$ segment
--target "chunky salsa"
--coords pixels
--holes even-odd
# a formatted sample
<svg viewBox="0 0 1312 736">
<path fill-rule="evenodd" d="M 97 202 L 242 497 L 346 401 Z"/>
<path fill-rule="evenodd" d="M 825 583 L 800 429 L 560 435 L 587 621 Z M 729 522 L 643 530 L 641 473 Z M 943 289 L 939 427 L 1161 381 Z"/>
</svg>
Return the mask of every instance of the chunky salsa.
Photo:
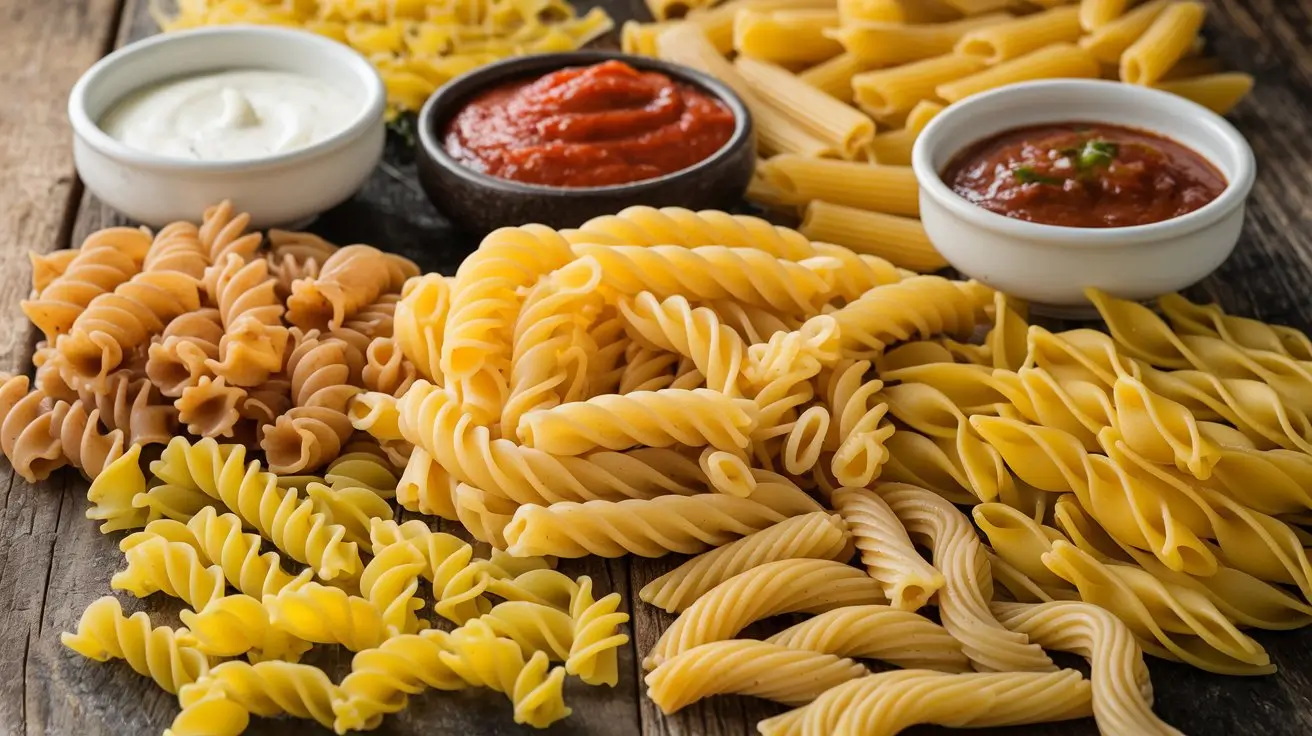
<svg viewBox="0 0 1312 736">
<path fill-rule="evenodd" d="M 678 82 L 661 73 L 640 71 L 618 60 L 585 67 L 567 68 L 533 80 L 515 81 L 489 90 L 475 97 L 448 123 L 444 142 L 447 153 L 467 167 L 496 177 L 534 184 L 564 187 L 589 187 L 622 184 L 653 178 L 687 168 L 713 155 L 731 138 L 736 124 L 732 111 L 717 98 L 691 85 Z"/>
<path fill-rule="evenodd" d="M 944 172 L 943 180 L 959 195 L 985 209 L 1013 218 L 1051 225 L 1087 228 L 1107 228 L 1143 225 L 1172 219 L 1201 208 L 1218 197 L 1228 184 L 1221 173 L 1203 157 L 1181 144 L 1150 132 L 1114 125 L 1078 122 L 1027 127 L 1008 131 L 971 146 L 954 158 Z"/>
</svg>

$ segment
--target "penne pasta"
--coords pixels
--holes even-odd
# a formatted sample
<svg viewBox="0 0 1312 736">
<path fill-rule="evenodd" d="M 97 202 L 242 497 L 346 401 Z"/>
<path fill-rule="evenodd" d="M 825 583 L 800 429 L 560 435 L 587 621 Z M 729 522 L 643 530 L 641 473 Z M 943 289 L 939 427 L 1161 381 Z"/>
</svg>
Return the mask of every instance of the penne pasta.
<svg viewBox="0 0 1312 736">
<path fill-rule="evenodd" d="M 1101 63 L 1119 64 L 1122 54 L 1143 35 L 1161 13 L 1174 0 L 1151 0 L 1111 22 L 1099 27 L 1080 40 L 1080 45 L 1087 50 Z"/>
<path fill-rule="evenodd" d="M 905 23 L 907 19 L 901 3 L 896 0 L 838 0 L 837 7 L 841 23 L 860 22 L 872 22 Z"/>
<path fill-rule="evenodd" d="M 734 48 L 740 55 L 782 64 L 812 64 L 822 62 L 843 52 L 842 44 L 826 35 L 826 31 L 837 28 L 839 24 L 837 11 L 813 10 L 778 11 L 767 13 L 740 9 L 735 17 L 733 41 Z"/>
<path fill-rule="evenodd" d="M 950 53 L 962 36 L 973 30 L 1010 21 L 1014 17 L 1006 13 L 996 13 L 954 22 L 929 25 L 904 25 L 884 23 L 850 23 L 826 32 L 830 37 L 838 40 L 847 51 L 871 66 L 892 66 L 943 55 Z"/>
<path fill-rule="evenodd" d="M 760 99 L 804 127 L 815 136 L 835 146 L 843 158 L 850 160 L 858 158 L 874 137 L 875 126 L 868 116 L 809 85 L 787 70 L 773 64 L 746 57 L 739 57 L 735 63 L 737 70 Z"/>
<path fill-rule="evenodd" d="M 812 67 L 798 74 L 798 78 L 837 99 L 849 104 L 853 102 L 852 78 L 869 67 L 848 51 L 827 61 Z"/>
<path fill-rule="evenodd" d="M 672 26 L 671 22 L 642 23 L 631 20 L 624 23 L 621 29 L 621 50 L 625 53 L 647 56 L 657 56 L 656 41 L 660 34 Z"/>
<path fill-rule="evenodd" d="M 1161 78 L 1161 82 L 1178 80 L 1221 73 L 1223 69 L 1223 65 L 1220 59 L 1214 57 L 1193 56 L 1183 59 L 1175 65 Z"/>
<path fill-rule="evenodd" d="M 1238 104 L 1251 90 L 1255 82 L 1251 75 L 1234 72 L 1208 75 L 1159 83 L 1156 88 L 1187 98 L 1219 114 L 1226 114 Z"/>
<path fill-rule="evenodd" d="M 1075 4 L 1079 0 L 1028 0 L 1032 4 L 1042 8 L 1049 9 L 1065 5 Z"/>
<path fill-rule="evenodd" d="M 644 0 L 645 3 L 653 18 L 658 20 L 677 19 L 685 17 L 691 10 L 709 5 L 711 0 Z"/>
<path fill-rule="evenodd" d="M 724 55 L 729 55 L 733 50 L 735 16 L 740 9 L 747 9 L 762 12 L 771 12 L 781 10 L 835 10 L 835 0 L 730 0 L 714 7 L 701 8 L 690 13 L 686 20 L 700 26 L 714 46 Z"/>
<path fill-rule="evenodd" d="M 1151 85 L 1159 81 L 1166 72 L 1193 49 L 1206 14 L 1205 8 L 1199 1 L 1174 2 L 1159 14 L 1144 34 L 1125 51 L 1120 60 L 1121 79 L 1128 83 L 1140 85 Z"/>
<path fill-rule="evenodd" d="M 856 252 L 880 257 L 900 267 L 923 273 L 934 271 L 945 267 L 947 263 L 930 242 L 919 220 L 873 212 L 817 200 L 808 203 L 799 231 L 811 240 L 844 246 Z"/>
<path fill-rule="evenodd" d="M 780 155 L 763 162 L 758 169 L 758 175 L 801 203 L 819 200 L 876 212 L 915 217 L 919 215 L 919 190 L 914 173 L 909 166 L 884 166 L 858 162 L 813 159 L 792 155 Z"/>
<path fill-rule="evenodd" d="M 960 20 L 963 16 L 962 12 L 954 8 L 944 0 L 896 0 L 902 9 L 906 23 L 915 24 L 942 23 Z"/>
<path fill-rule="evenodd" d="M 973 30 L 967 33 L 960 39 L 955 47 L 957 53 L 979 57 L 989 64 L 994 64 L 1023 55 L 1054 43 L 1078 41 L 1083 32 L 1080 24 L 1078 6 L 1060 7 L 1026 16 L 1001 24 Z"/>
<path fill-rule="evenodd" d="M 759 149 L 765 155 L 776 153 L 793 153 L 818 157 L 831 157 L 839 155 L 835 147 L 812 135 L 804 128 L 758 98 L 744 78 L 737 71 L 712 45 L 700 27 L 690 23 L 681 23 L 665 31 L 657 38 L 658 57 L 697 69 L 715 77 L 735 90 L 751 110 Z"/>
<path fill-rule="evenodd" d="M 789 193 L 758 175 L 751 177 L 745 196 L 748 200 L 767 209 L 797 214 L 804 203 L 799 201 Z M 758 162 L 758 171 L 763 162 Z"/>
<path fill-rule="evenodd" d="M 926 100 L 917 104 L 910 112 L 904 128 L 876 135 L 868 149 L 869 157 L 874 163 L 903 166 L 910 165 L 912 152 L 916 139 L 930 120 L 945 108 L 943 104 Z"/>
<path fill-rule="evenodd" d="M 935 97 L 939 86 L 971 76 L 985 69 L 987 65 L 979 57 L 951 54 L 884 69 L 861 73 L 853 77 L 852 84 L 855 100 L 864 109 L 877 117 L 908 111 L 921 101 Z"/>
<path fill-rule="evenodd" d="M 945 0 L 945 4 L 967 16 L 972 16 L 1007 9 L 1015 4 L 1010 0 Z"/>
<path fill-rule="evenodd" d="M 960 80 L 940 85 L 936 92 L 938 97 L 950 103 L 959 101 L 972 95 L 1006 85 L 1026 81 L 1055 78 L 1099 78 L 1101 71 L 1100 66 L 1086 50 L 1072 44 L 1055 44 L 1048 47 L 998 65 Z"/>
<path fill-rule="evenodd" d="M 1123 15 L 1130 4 L 1129 0 L 1081 0 L 1079 8 L 1082 27 L 1088 31 L 1094 31 L 1110 23 Z"/>
</svg>

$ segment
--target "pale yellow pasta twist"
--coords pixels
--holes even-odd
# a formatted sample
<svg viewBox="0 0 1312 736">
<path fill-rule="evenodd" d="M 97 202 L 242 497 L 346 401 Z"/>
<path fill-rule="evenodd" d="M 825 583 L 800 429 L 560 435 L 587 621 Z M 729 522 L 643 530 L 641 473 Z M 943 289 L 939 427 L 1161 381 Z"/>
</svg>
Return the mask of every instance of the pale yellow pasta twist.
<svg viewBox="0 0 1312 736">
<path fill-rule="evenodd" d="M 428 627 L 428 622 L 417 617 L 415 612 L 423 607 L 423 602 L 417 598 L 419 579 L 429 568 L 419 549 L 410 544 L 396 544 L 374 551 L 374 556 L 363 570 L 360 579 L 360 594 L 380 611 L 385 624 L 392 629 L 404 633 L 411 633 Z"/>
<path fill-rule="evenodd" d="M 416 694 L 427 688 L 443 690 L 456 690 L 466 687 L 465 681 L 442 661 L 441 655 L 450 652 L 449 633 L 439 630 L 427 630 L 414 634 L 397 636 L 384 641 L 379 647 L 358 652 L 352 660 L 351 672 L 341 681 L 340 696 L 332 702 L 336 728 L 343 730 L 373 728 L 384 714 L 397 712 L 405 707 L 409 695 Z"/>
<path fill-rule="evenodd" d="M 285 309 L 275 292 L 275 280 L 268 272 L 268 263 L 262 258 L 247 262 L 239 255 L 231 253 L 206 270 L 204 278 L 205 289 L 219 310 L 225 331 L 220 343 L 219 358 L 206 360 L 207 367 L 230 384 L 244 387 L 257 386 L 282 369 L 289 336 L 282 320 Z"/>
<path fill-rule="evenodd" d="M 134 445 L 120 457 L 106 467 L 92 482 L 87 493 L 87 499 L 90 505 L 86 512 L 86 518 L 103 522 L 99 529 L 103 533 L 144 527 L 149 519 L 149 509 L 136 507 L 135 503 L 137 496 L 146 492 L 146 478 L 140 467 L 140 445 Z M 0 388 L 0 397 L 4 389 Z M 1 432 L 4 424 L 0 424 Z"/>
<path fill-rule="evenodd" d="M 725 324 L 731 327 L 741 335 L 747 343 L 752 344 L 766 342 L 777 332 L 791 331 L 800 327 L 802 321 L 794 316 L 777 313 L 770 309 L 745 305 L 732 299 L 723 299 L 703 302 L 716 313 Z"/>
<path fill-rule="evenodd" d="M 285 588 L 275 596 L 267 596 L 264 601 L 272 625 L 301 640 L 317 643 L 339 644 L 351 651 L 360 651 L 378 646 L 389 637 L 404 633 L 384 622 L 384 612 L 370 601 L 334 587 L 311 582 L 301 586 Z"/>
<path fill-rule="evenodd" d="M 315 511 L 330 519 L 345 530 L 344 540 L 355 543 L 361 550 L 372 553 L 369 536 L 372 520 L 379 518 L 392 518 L 393 511 L 390 503 L 370 488 L 364 488 L 349 484 L 343 484 L 333 487 L 312 480 L 302 489 L 305 496 L 313 502 Z"/>
<path fill-rule="evenodd" d="M 144 597 L 158 591 L 180 599 L 194 609 L 202 609 L 212 601 L 224 595 L 226 585 L 222 569 L 215 565 L 206 565 L 193 547 L 184 543 L 176 543 L 160 537 L 140 541 L 125 550 L 127 568 L 116 573 L 111 580 L 111 587 L 116 590 L 125 590 L 138 597 Z"/>
<path fill-rule="evenodd" d="M 400 479 L 398 469 L 382 446 L 374 443 L 354 441 L 345 448 L 345 452 L 327 466 L 324 472 L 324 479 L 331 488 L 349 487 L 366 488 L 385 499 L 393 497 Z"/>
<path fill-rule="evenodd" d="M 19 303 L 23 312 L 43 334 L 46 340 L 54 342 L 59 335 L 69 332 L 81 314 L 97 297 L 111 292 L 137 274 L 151 242 L 150 234 L 143 230 L 123 227 L 101 230 L 88 237 L 75 257 L 58 277 L 38 290 L 40 294 Z"/>
<path fill-rule="evenodd" d="M 714 491 L 740 497 L 749 496 L 756 488 L 757 480 L 747 460 L 740 455 L 716 449 L 712 447 L 705 447 L 699 456 L 698 464 Z"/>
<path fill-rule="evenodd" d="M 657 348 L 674 352 L 691 358 L 696 366 L 707 378 L 707 384 L 711 389 L 732 395 L 739 392 L 738 380 L 747 349 L 737 332 L 722 323 L 718 315 L 710 308 L 692 306 L 684 297 L 677 295 L 660 300 L 647 291 L 635 296 L 621 299 L 618 305 L 627 327 L 635 336 Z"/>
<path fill-rule="evenodd" d="M 199 650 L 207 655 L 217 657 L 233 657 L 245 655 L 253 662 L 276 660 L 295 662 L 311 648 L 312 644 L 297 638 L 271 623 L 268 610 L 260 599 L 242 593 L 214 599 L 204 608 L 195 611 L 183 609 L 178 616 L 189 629 L 185 637 Z"/>
<path fill-rule="evenodd" d="M 871 255 L 857 253 L 848 248 L 828 243 L 811 243 L 817 255 L 834 258 L 841 263 L 841 267 L 834 272 L 834 287 L 831 293 L 831 300 L 838 299 L 847 302 L 855 301 L 871 289 L 900 281 L 908 274 L 882 258 Z"/>
<path fill-rule="evenodd" d="M 718 694 L 750 695 L 794 706 L 810 702 L 832 687 L 866 675 L 869 671 L 855 661 L 824 653 L 786 647 L 762 641 L 742 639 L 710 642 L 691 648 L 666 661 L 646 675 L 647 695 L 665 714 L 671 714 L 701 699 Z"/>
<path fill-rule="evenodd" d="M 676 378 L 676 372 L 683 359 L 677 354 L 655 348 L 648 347 L 639 342 L 631 341 L 627 343 L 623 366 L 620 371 L 616 393 L 625 394 L 641 391 L 653 391 L 671 387 Z"/>
<path fill-rule="evenodd" d="M 589 684 L 615 686 L 619 682 L 618 665 L 618 649 L 628 643 L 629 637 L 618 630 L 629 621 L 629 615 L 618 610 L 622 602 L 620 594 L 615 591 L 598 599 L 594 597 L 591 577 L 583 576 L 578 579 L 578 588 L 570 602 L 570 614 L 573 625 L 572 641 L 565 664 L 566 672 Z"/>
<path fill-rule="evenodd" d="M 707 445 L 731 452 L 744 450 L 759 419 L 757 404 L 749 399 L 735 399 L 711 389 L 665 389 L 658 391 L 603 396 L 524 414 L 520 422 L 518 435 L 525 445 L 556 455 L 578 455 L 594 449 L 622 450 L 637 446 L 664 447 L 676 444 L 698 447 Z"/>
<path fill-rule="evenodd" d="M 321 669 L 312 666 L 274 660 L 255 663 L 233 660 L 214 666 L 207 674 L 180 690 L 179 699 L 182 710 L 174 724 L 173 736 L 182 736 L 183 731 L 178 726 L 179 721 L 186 723 L 197 716 L 192 708 L 212 708 L 215 701 L 225 700 L 245 711 L 239 724 L 231 724 L 236 730 L 221 731 L 224 721 L 212 722 L 209 728 L 222 733 L 239 733 L 244 729 L 246 713 L 268 718 L 285 715 L 314 720 L 330 729 L 334 721 L 332 702 L 340 696 L 340 690 Z"/>
<path fill-rule="evenodd" d="M 839 324 L 843 352 L 846 357 L 862 359 L 878 357 L 891 343 L 914 338 L 925 338 L 943 334 L 962 339 L 968 338 L 984 315 L 985 308 L 991 305 L 992 291 L 976 282 L 955 282 L 934 276 L 917 276 L 897 283 L 879 286 L 833 313 Z"/>
<path fill-rule="evenodd" d="M 295 560 L 312 566 L 321 578 L 354 577 L 362 567 L 356 544 L 344 542 L 345 530 L 314 510 L 314 503 L 308 499 L 300 500 L 295 490 L 285 491 L 278 486 L 277 477 L 260 469 L 257 460 L 245 467 L 245 448 L 239 445 L 223 447 L 211 440 L 202 440 L 191 446 L 184 438 L 176 438 L 165 450 L 162 459 L 152 464 L 152 472 L 169 483 L 199 490 L 222 502 L 245 522 Z"/>
<path fill-rule="evenodd" d="M 395 338 L 377 337 L 370 343 L 365 353 L 365 364 L 361 372 L 362 383 L 365 389 L 395 396 L 402 395 L 418 377 L 417 369 L 403 354 Z"/>
<path fill-rule="evenodd" d="M 405 279 L 418 273 L 418 269 L 407 260 L 366 245 L 352 245 L 337 250 L 322 264 L 318 277 L 293 282 L 291 295 L 287 300 L 287 320 L 305 330 L 339 327 L 350 317 L 388 291 L 399 291 Z"/>
<path fill-rule="evenodd" d="M 617 214 L 592 218 L 577 229 L 563 231 L 562 235 L 572 244 L 635 245 L 647 246 L 666 245 L 693 247 L 716 245 L 759 249 L 779 258 L 798 261 L 816 254 L 815 246 L 804 236 L 794 230 L 776 226 L 763 219 L 711 210 L 697 211 L 674 207 L 656 208 L 632 205 Z"/>
<path fill-rule="evenodd" d="M 604 284 L 622 294 L 634 295 L 648 290 L 661 300 L 676 295 L 699 300 L 733 299 L 752 306 L 776 309 L 788 314 L 809 315 L 818 312 L 818 305 L 832 288 L 833 273 L 841 265 L 834 259 L 820 256 L 800 261 L 782 260 L 762 250 L 711 245 L 691 248 L 664 245 L 644 246 L 579 244 L 572 248 L 578 257 L 593 256 L 601 265 Z"/>
<path fill-rule="evenodd" d="M 484 687 L 507 694 L 514 706 L 515 722 L 541 728 L 569 715 L 571 711 L 564 703 L 562 693 L 565 671 L 561 667 L 550 668 L 548 656 L 541 651 L 526 659 L 515 642 L 496 636 L 488 626 L 479 621 L 473 621 L 454 632 L 449 639 L 450 650 L 439 655 L 440 659 L 470 685 Z"/>
<path fill-rule="evenodd" d="M 1253 319 L 1226 314 L 1218 304 L 1201 305 L 1192 302 L 1176 292 L 1159 297 L 1157 304 L 1177 334 L 1200 335 L 1216 337 L 1238 348 L 1279 353 L 1301 361 L 1312 361 L 1312 341 L 1301 331 L 1290 327 L 1269 324 Z"/>
<path fill-rule="evenodd" d="M 0 449 L 18 474 L 32 483 L 42 480 L 67 463 L 54 414 L 54 402 L 40 390 L 29 391 L 30 380 L 25 376 L 0 375 Z"/>
<path fill-rule="evenodd" d="M 852 542 L 846 526 L 838 515 L 818 511 L 787 519 L 736 541 L 701 554 L 643 587 L 638 594 L 639 599 L 672 613 L 680 613 L 715 586 L 742 572 L 777 560 L 811 558 L 844 561 L 852 556 Z"/>
<path fill-rule="evenodd" d="M 970 665 L 960 643 L 942 627 L 914 613 L 876 604 L 846 606 L 822 613 L 770 637 L 767 641 L 780 646 L 854 658 L 882 660 L 907 669 L 926 669 L 944 672 L 969 672 Z"/>
<path fill-rule="evenodd" d="M 102 662 L 112 659 L 124 659 L 134 671 L 151 678 L 163 689 L 171 693 L 205 675 L 209 668 L 209 659 L 197 649 L 179 644 L 179 637 L 185 635 L 185 630 L 175 630 L 165 626 L 152 628 L 149 616 L 142 611 L 125 618 L 118 600 L 106 595 L 92 603 L 82 614 L 75 633 L 65 632 L 61 634 L 61 643 L 83 656 Z"/>
<path fill-rule="evenodd" d="M 294 346 L 287 359 L 287 372 L 290 377 L 293 408 L 262 429 L 261 446 L 268 457 L 270 470 L 280 473 L 295 473 L 320 467 L 335 458 L 353 431 L 347 408 L 350 398 L 361 391 L 358 387 L 362 356 L 352 351 L 345 342 L 332 338 L 321 338 L 315 330 L 304 334 L 294 328 L 291 334 Z"/>
<path fill-rule="evenodd" d="M 626 368 L 626 358 L 629 347 L 633 344 L 627 333 L 625 318 L 613 307 L 606 305 L 602 309 L 590 331 L 591 338 L 596 347 L 596 352 L 589 361 L 587 378 L 588 390 L 591 395 L 599 395 L 611 393 L 621 393 L 620 384 Z"/>
<path fill-rule="evenodd" d="M 844 360 L 837 363 L 827 377 L 828 385 L 821 390 L 834 414 L 825 448 L 834 452 L 831 471 L 839 482 L 854 487 L 865 487 L 878 477 L 881 469 L 889 457 L 885 442 L 894 431 L 892 425 L 884 420 L 889 406 L 878 399 L 883 383 L 877 379 L 865 380 L 871 366 L 869 362 Z"/>
<path fill-rule="evenodd" d="M 1180 732 L 1160 720 L 1152 711 L 1152 685 L 1142 655 L 1129 628 L 1103 607 L 1078 602 L 1054 602 L 1035 605 L 996 602 L 990 607 L 1001 623 L 1009 629 L 1026 635 L 1046 648 L 1079 654 L 1090 662 L 1093 712 L 1101 732 L 1166 736 L 1178 736 Z"/>
<path fill-rule="evenodd" d="M 851 531 L 855 546 L 868 573 L 881 584 L 885 595 L 895 608 L 912 611 L 922 608 L 945 584 L 944 575 L 923 559 L 915 548 L 898 518 L 879 495 L 865 488 L 838 488 L 831 496 L 830 502 Z"/>
<path fill-rule="evenodd" d="M 486 623 L 498 636 L 511 639 L 518 644 L 527 658 L 538 652 L 546 653 L 552 661 L 565 662 L 574 640 L 574 623 L 569 614 L 548 605 L 529 601 L 505 601 L 496 605 L 487 613 L 479 617 L 479 621 Z"/>
<path fill-rule="evenodd" d="M 397 305 L 394 316 L 394 335 L 402 352 L 416 368 L 424 379 L 441 383 L 443 375 L 440 366 L 441 354 L 447 314 L 451 303 L 451 285 L 447 278 L 438 274 L 425 274 L 407 283 L 407 291 Z"/>
<path fill-rule="evenodd" d="M 130 373 L 120 371 L 110 375 L 105 384 L 97 389 L 88 383 L 79 387 L 79 397 L 85 406 L 93 407 L 98 411 L 101 422 L 110 430 L 124 431 L 126 442 L 131 445 L 167 444 L 176 433 L 178 412 L 176 408 L 160 401 L 155 386 L 150 380 L 133 377 Z"/>
<path fill-rule="evenodd" d="M 749 624 L 770 616 L 792 612 L 820 613 L 845 606 L 887 603 L 878 584 L 859 570 L 843 563 L 827 560 L 791 559 L 767 563 L 739 574 L 718 585 L 691 605 L 662 635 L 643 661 L 643 667 L 651 669 L 698 645 L 732 638 Z"/>
<path fill-rule="evenodd" d="M 826 736 L 839 733 L 869 736 L 891 736 L 915 724 L 930 723 L 951 727 L 1006 726 L 1074 719 L 1091 715 L 1091 685 L 1075 670 L 1035 673 L 1022 672 L 949 674 L 920 670 L 902 670 L 865 676 L 831 689 L 806 706 L 758 723 L 758 730 L 765 736 Z"/>
<path fill-rule="evenodd" d="M 904 484 L 878 484 L 874 489 L 903 524 L 912 538 L 931 550 L 936 568 L 943 573 L 944 585 L 936 597 L 943 626 L 963 643 L 963 650 L 977 669 L 983 671 L 1050 671 L 1056 668 L 1038 645 L 1032 643 L 1023 635 L 1005 631 L 989 611 L 987 606 L 993 595 L 993 582 L 988 560 L 973 528 L 967 518 L 950 503 L 934 493 Z"/>
<path fill-rule="evenodd" d="M 778 484 L 760 484 L 751 497 L 739 498 L 722 494 L 705 494 L 694 496 L 670 496 L 614 502 L 556 503 L 549 506 L 525 505 L 516 510 L 504 533 L 508 552 L 514 555 L 551 555 L 559 557 L 581 557 L 591 554 L 606 557 L 618 557 L 631 554 L 647 557 L 658 557 L 672 552 L 694 554 L 768 527 L 788 517 L 820 510 L 818 505 L 797 488 Z"/>
<path fill-rule="evenodd" d="M 453 477 L 425 450 L 415 446 L 396 488 L 396 501 L 401 507 L 411 511 L 433 515 L 450 520 L 456 519 L 456 510 L 454 504 L 454 494 L 457 484 Z"/>
</svg>

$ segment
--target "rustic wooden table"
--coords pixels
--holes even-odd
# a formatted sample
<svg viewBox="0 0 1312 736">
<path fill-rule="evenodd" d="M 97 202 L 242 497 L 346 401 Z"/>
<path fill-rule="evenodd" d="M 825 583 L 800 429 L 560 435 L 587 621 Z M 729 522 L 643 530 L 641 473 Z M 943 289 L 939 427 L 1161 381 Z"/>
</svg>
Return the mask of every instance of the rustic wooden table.
<svg viewBox="0 0 1312 736">
<path fill-rule="evenodd" d="M 176 713 L 175 700 L 121 663 L 101 665 L 84 660 L 59 645 L 59 632 L 73 628 L 83 607 L 109 590 L 108 579 L 121 562 L 116 536 L 104 537 L 84 515 L 86 483 L 68 471 L 35 486 L 14 475 L 5 462 L 0 480 L 0 733 L 70 735 L 159 733 Z M 65 107 L 66 94 L 80 73 L 112 47 L 154 32 L 145 0 L 0 0 L 0 274 L 0 370 L 28 371 L 36 334 L 17 307 L 29 288 L 27 250 L 45 252 L 79 243 L 87 233 L 121 220 L 83 190 L 74 173 Z M 1230 311 L 1312 331 L 1312 0 L 1209 0 L 1208 46 L 1230 66 L 1258 76 L 1257 92 L 1232 115 L 1254 146 L 1260 165 L 1243 242 L 1233 257 L 1194 294 L 1217 299 Z M 1160 715 L 1187 733 L 1203 736 L 1292 736 L 1312 733 L 1312 631 L 1260 635 L 1280 673 L 1266 678 L 1223 678 L 1157 660 L 1150 662 Z M 635 651 L 648 649 L 671 618 L 641 604 L 632 610 L 633 645 L 622 653 L 621 681 L 616 689 L 575 686 L 566 689 L 574 714 L 549 733 L 705 735 L 754 733 L 754 722 L 778 711 L 768 703 L 744 698 L 713 698 L 667 719 L 643 695 Z M 312 228 L 337 242 L 369 242 L 403 252 L 429 269 L 452 273 L 469 244 L 454 234 L 421 194 L 403 146 L 393 142 L 386 162 L 357 197 L 321 218 Z M 514 724 L 504 698 L 483 691 L 417 696 L 408 710 L 387 720 L 379 733 L 478 736 L 527 732 Z M 604 591 L 619 590 L 629 605 L 639 587 L 670 568 L 671 561 L 590 560 L 574 566 L 574 572 L 590 574 Z M 312 724 L 257 720 L 250 734 L 327 733 Z M 1095 734 L 1092 721 L 1006 730 L 1014 734 Z M 647 17 L 640 0 L 600 0 L 616 18 Z M 169 618 L 169 601 L 128 601 L 128 606 Z M 320 663 L 340 671 L 349 664 L 349 653 L 328 652 Z"/>
</svg>

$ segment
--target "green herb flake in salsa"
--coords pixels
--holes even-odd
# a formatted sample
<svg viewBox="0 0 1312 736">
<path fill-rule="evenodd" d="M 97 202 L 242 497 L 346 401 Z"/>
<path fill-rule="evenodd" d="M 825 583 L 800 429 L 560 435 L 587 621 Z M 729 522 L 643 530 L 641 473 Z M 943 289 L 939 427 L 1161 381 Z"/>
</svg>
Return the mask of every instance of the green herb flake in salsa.
<svg viewBox="0 0 1312 736">
<path fill-rule="evenodd" d="M 978 206 L 1013 218 L 1054 225 L 1095 228 L 1136 226 L 1171 219 L 1199 209 L 1216 198 L 1227 187 L 1224 177 L 1211 164 L 1189 148 L 1153 133 L 1119 126 L 1088 123 L 1069 123 L 1029 127 L 1008 131 L 967 148 L 950 163 L 942 178 L 955 192 Z"/>
</svg>

